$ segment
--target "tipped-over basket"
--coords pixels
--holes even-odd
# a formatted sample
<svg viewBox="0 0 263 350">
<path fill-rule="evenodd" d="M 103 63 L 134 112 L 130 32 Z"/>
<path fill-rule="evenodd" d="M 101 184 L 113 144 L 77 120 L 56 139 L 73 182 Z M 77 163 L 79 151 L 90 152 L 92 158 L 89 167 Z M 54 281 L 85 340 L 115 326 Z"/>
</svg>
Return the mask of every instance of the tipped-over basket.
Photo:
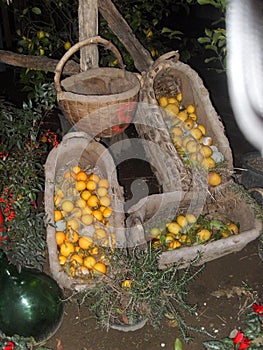
<svg viewBox="0 0 263 350">
<path fill-rule="evenodd" d="M 61 59 L 56 67 L 54 80 L 57 93 L 57 99 L 60 107 L 64 115 L 72 124 L 77 131 L 83 131 L 94 137 L 101 137 L 108 138 L 124 131 L 132 120 L 135 112 L 140 88 L 140 83 L 137 74 L 127 71 L 124 67 L 120 53 L 112 43 L 98 36 L 86 39 L 76 44 L 69 49 Z M 102 68 L 93 68 L 72 76 L 60 81 L 63 68 L 68 59 L 81 48 L 88 45 L 102 45 L 104 48 L 112 51 L 116 57 L 120 68 L 112 68 L 108 67 Z"/>
<path fill-rule="evenodd" d="M 231 235 L 226 238 L 213 239 L 201 244 L 196 244 L 189 245 L 187 241 L 176 249 L 162 251 L 159 261 L 159 268 L 164 269 L 172 263 L 178 263 L 180 268 L 185 268 L 195 259 L 200 255 L 200 258 L 196 264 L 199 265 L 221 257 L 241 250 L 250 242 L 258 238 L 262 230 L 262 219 L 258 218 L 257 206 L 247 191 L 241 185 L 230 183 L 211 194 L 187 192 L 178 191 L 152 195 L 145 198 L 130 208 L 126 226 L 130 229 L 129 242 L 129 246 L 140 245 L 144 246 L 146 242 L 154 239 L 150 232 L 154 228 L 165 228 L 167 223 L 172 221 L 179 215 L 193 214 L 197 217 L 200 215 L 205 215 L 210 219 L 236 223 L 239 227 L 239 234 L 235 234 Z"/>
<path fill-rule="evenodd" d="M 183 142 L 192 137 L 187 125 L 171 123 L 171 126 L 164 118 L 165 106 L 159 106 L 160 97 L 168 99 L 170 98 L 174 99 L 179 93 L 183 94 L 177 114 L 191 104 L 195 106 L 195 120 L 193 114 L 191 117 L 194 125 L 190 128 L 195 128 L 202 125 L 202 134 L 203 140 L 207 135 L 224 160 L 224 165 L 222 166 L 225 182 L 233 172 L 232 155 L 228 140 L 224 131 L 224 127 L 209 98 L 209 93 L 197 73 L 188 65 L 179 60 L 179 53 L 172 51 L 158 58 L 150 68 L 142 77 L 142 87 L 140 93 L 140 102 L 134 122 L 138 133 L 141 138 L 147 140 L 145 143 L 145 149 L 149 160 L 155 159 L 159 167 L 155 167 L 154 171 L 160 184 L 162 184 L 165 191 L 173 191 L 182 189 L 187 191 L 191 185 L 191 178 L 198 167 L 192 168 L 184 161 L 180 155 L 184 150 L 179 142 Z M 164 167 L 171 173 L 171 177 L 177 180 L 174 183 L 166 180 L 165 171 L 160 170 Z M 176 137 L 173 130 L 180 132 L 183 130 L 183 135 Z M 158 154 L 151 144 L 155 144 L 161 150 Z M 196 153 L 196 161 L 198 161 L 200 154 Z M 174 143 L 177 138 L 178 144 Z M 181 188 L 177 186 L 180 184 Z"/>
<path fill-rule="evenodd" d="M 94 240 L 94 225 L 98 225 L 109 233 L 105 241 L 105 247 L 109 248 L 113 247 L 111 236 L 115 237 L 114 247 L 122 247 L 126 244 L 125 239 L 123 205 L 123 190 L 118 183 L 115 165 L 111 156 L 107 149 L 84 132 L 71 132 L 64 136 L 61 143 L 49 153 L 45 166 L 45 206 L 47 230 L 47 243 L 51 273 L 54 278 L 62 288 L 78 291 L 94 287 L 99 278 L 84 278 L 72 275 L 59 260 L 61 249 L 56 239 L 56 232 L 61 231 L 69 232 L 73 235 L 75 230 L 78 232 L 79 237 L 88 237 Z M 72 172 L 75 167 L 79 167 L 88 174 L 97 174 L 100 178 L 108 181 L 108 194 L 111 199 L 112 214 L 107 220 L 107 224 L 103 224 L 95 219 L 93 224 L 83 224 L 82 217 L 74 214 L 76 209 L 76 214 L 85 208 L 82 204 L 82 191 L 78 192 L 73 181 L 76 178 Z M 68 200 L 75 204 L 80 201 L 80 205 L 76 204 L 74 210 L 69 211 L 80 224 L 79 228 L 75 229 L 71 230 L 68 226 L 67 215 L 58 220 L 55 219 L 55 210 L 58 208 L 55 202 L 55 198 L 61 196 L 62 200 Z"/>
</svg>

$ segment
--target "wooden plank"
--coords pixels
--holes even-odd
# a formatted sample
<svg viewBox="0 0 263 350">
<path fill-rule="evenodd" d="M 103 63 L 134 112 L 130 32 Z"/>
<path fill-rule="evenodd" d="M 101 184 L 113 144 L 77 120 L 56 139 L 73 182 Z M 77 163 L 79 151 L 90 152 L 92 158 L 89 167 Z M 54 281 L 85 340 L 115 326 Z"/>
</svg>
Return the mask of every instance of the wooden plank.
<svg viewBox="0 0 263 350">
<path fill-rule="evenodd" d="M 98 0 L 79 0 L 78 16 L 79 20 L 79 41 L 98 35 Z M 81 71 L 85 71 L 93 67 L 98 67 L 98 63 L 99 59 L 98 54 L 98 50 L 96 45 L 90 45 L 80 49 L 80 65 Z"/>
<path fill-rule="evenodd" d="M 135 67 L 141 72 L 146 71 L 153 64 L 153 60 L 150 54 L 136 38 L 128 24 L 111 1 L 112 0 L 98 0 L 99 11 L 104 18 L 107 22 L 109 26 L 122 43 L 133 58 Z"/>
<path fill-rule="evenodd" d="M 0 50 L 0 61 L 8 65 L 26 68 L 30 68 L 35 69 L 52 72 L 55 72 L 55 69 L 59 61 L 54 59 L 52 59 L 42 56 L 25 55 L 19 54 L 4 50 Z M 75 62 L 70 60 L 65 65 L 63 71 L 64 74 L 71 75 L 79 73 L 80 69 L 79 64 Z"/>
</svg>

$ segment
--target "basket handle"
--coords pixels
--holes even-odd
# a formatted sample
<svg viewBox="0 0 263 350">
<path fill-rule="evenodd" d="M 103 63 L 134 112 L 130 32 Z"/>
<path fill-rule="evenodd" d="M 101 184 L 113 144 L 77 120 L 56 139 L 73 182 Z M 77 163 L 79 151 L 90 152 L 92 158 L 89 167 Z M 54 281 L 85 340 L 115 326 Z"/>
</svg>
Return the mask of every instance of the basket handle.
<svg viewBox="0 0 263 350">
<path fill-rule="evenodd" d="M 119 67 L 123 69 L 125 66 L 122 59 L 121 55 L 117 48 L 109 41 L 100 37 L 101 36 L 94 36 L 96 37 L 91 37 L 83 40 L 77 43 L 70 48 L 64 55 L 60 60 L 57 65 L 55 71 L 55 75 L 54 79 L 55 87 L 57 92 L 62 92 L 61 86 L 60 84 L 60 80 L 63 68 L 68 59 L 76 52 L 81 48 L 87 45 L 96 44 L 100 44 L 104 46 L 106 50 L 107 49 L 111 50 L 115 55 L 117 59 Z"/>
</svg>

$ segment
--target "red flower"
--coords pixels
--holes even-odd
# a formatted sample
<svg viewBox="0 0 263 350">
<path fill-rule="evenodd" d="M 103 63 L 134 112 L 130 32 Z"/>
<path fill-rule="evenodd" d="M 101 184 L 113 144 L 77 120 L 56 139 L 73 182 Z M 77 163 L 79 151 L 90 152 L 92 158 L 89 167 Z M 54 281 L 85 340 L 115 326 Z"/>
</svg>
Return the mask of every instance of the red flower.
<svg viewBox="0 0 263 350">
<path fill-rule="evenodd" d="M 4 350 L 13 350 L 15 346 L 15 345 L 12 341 L 8 341 L 7 344 L 3 349 Z"/>
<path fill-rule="evenodd" d="M 247 349 L 250 345 L 251 341 L 248 337 L 244 336 L 242 340 L 240 345 L 239 346 L 238 350 L 242 350 Z"/>
<path fill-rule="evenodd" d="M 238 331 L 238 332 L 234 338 L 233 341 L 234 344 L 237 344 L 243 341 L 244 337 L 244 333 L 242 331 Z"/>
<path fill-rule="evenodd" d="M 263 316 L 263 305 L 254 303 L 253 306 L 253 311 L 257 313 L 259 316 Z"/>
</svg>

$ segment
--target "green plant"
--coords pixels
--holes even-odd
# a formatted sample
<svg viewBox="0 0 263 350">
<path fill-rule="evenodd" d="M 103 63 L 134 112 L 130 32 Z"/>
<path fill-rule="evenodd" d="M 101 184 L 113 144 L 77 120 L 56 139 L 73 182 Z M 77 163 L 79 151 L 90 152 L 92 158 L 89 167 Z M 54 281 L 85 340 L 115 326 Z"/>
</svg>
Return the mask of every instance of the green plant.
<svg viewBox="0 0 263 350">
<path fill-rule="evenodd" d="M 205 58 L 205 63 L 209 64 L 213 62 L 215 64 L 211 67 L 219 73 L 226 71 L 226 63 L 227 51 L 226 40 L 225 17 L 227 4 L 227 0 L 197 0 L 199 5 L 211 5 L 219 10 L 218 14 L 219 18 L 213 22 L 211 28 L 205 28 L 204 36 L 198 38 L 198 42 L 207 50 L 209 57 Z"/>
<path fill-rule="evenodd" d="M 5 229 L 1 234 L 6 238 L 1 240 L 2 248 L 6 253 L 8 257 L 15 265 L 41 268 L 45 258 L 44 254 L 45 248 L 45 237 L 44 216 L 43 207 L 39 196 L 43 192 L 44 182 L 44 169 L 43 164 L 51 146 L 56 146 L 58 142 L 55 133 L 43 129 L 43 121 L 52 111 L 55 106 L 55 93 L 54 86 L 49 84 L 35 87 L 35 96 L 34 100 L 23 104 L 23 108 L 19 108 L 5 101 L 1 101 L 0 134 L 0 204 L 5 217 Z"/>
<path fill-rule="evenodd" d="M 164 270 L 158 269 L 158 261 L 161 251 L 152 249 L 150 243 L 146 252 L 138 247 L 129 251 L 116 249 L 112 254 L 110 261 L 110 272 L 105 275 L 102 281 L 97 284 L 94 289 L 85 291 L 84 294 L 77 295 L 77 299 L 79 303 L 88 307 L 91 311 L 95 312 L 98 324 L 102 327 L 108 329 L 113 325 L 124 325 L 133 326 L 145 319 L 157 330 L 163 318 L 167 318 L 174 324 L 178 325 L 184 340 L 188 343 L 190 340 L 189 331 L 201 331 L 186 323 L 184 317 L 185 313 L 192 314 L 196 309 L 197 305 L 189 305 L 186 300 L 187 292 L 187 285 L 196 278 L 198 274 L 202 271 L 203 267 L 195 268 L 192 265 L 197 262 L 200 257 L 196 257 L 190 264 L 189 267 L 183 270 L 179 269 L 180 264 L 172 264 Z"/>
</svg>

